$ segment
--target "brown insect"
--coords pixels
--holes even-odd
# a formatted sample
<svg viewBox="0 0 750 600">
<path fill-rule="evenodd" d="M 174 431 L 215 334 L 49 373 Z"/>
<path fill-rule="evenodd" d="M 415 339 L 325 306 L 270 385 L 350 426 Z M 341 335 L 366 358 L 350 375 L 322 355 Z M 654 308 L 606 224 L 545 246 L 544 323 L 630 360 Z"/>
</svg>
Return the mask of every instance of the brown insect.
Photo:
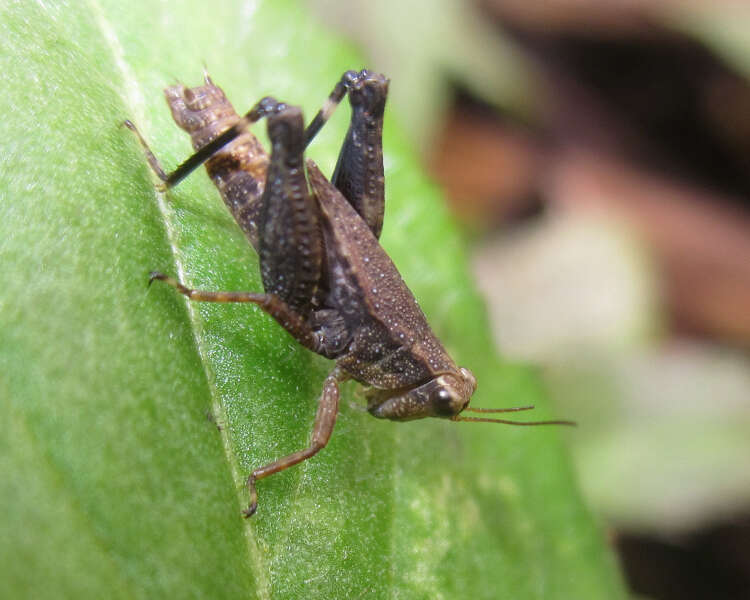
<svg viewBox="0 0 750 600">
<path fill-rule="evenodd" d="M 345 73 L 307 129 L 300 109 L 266 96 L 241 118 L 218 87 L 205 75 L 205 85 L 189 89 L 179 84 L 165 89 L 166 98 L 176 123 L 190 134 L 196 152 L 168 176 L 131 121 L 124 123 L 136 133 L 163 190 L 172 187 L 203 163 L 226 204 L 258 253 L 265 293 L 198 291 L 156 271 L 149 278 L 164 281 L 192 300 L 219 302 L 247 302 L 257 304 L 306 348 L 337 362 L 324 382 L 309 446 L 253 471 L 247 481 L 251 504 L 242 514 L 249 518 L 257 509 L 256 481 L 308 459 L 324 447 L 330 439 L 337 416 L 340 382 L 350 378 L 364 384 L 369 412 L 375 417 L 401 421 L 432 417 L 522 425 L 573 424 L 568 421 L 517 422 L 491 418 L 462 416 L 461 412 L 494 413 L 527 410 L 534 407 L 483 409 L 468 406 L 477 384 L 472 372 L 455 364 L 429 326 L 414 297 L 379 242 L 384 210 L 384 180 L 382 146 L 383 116 L 389 81 L 382 75 L 365 70 Z M 311 160 L 304 161 L 304 150 L 347 93 L 352 109 L 351 122 L 330 182 Z M 272 148 L 269 156 L 247 127 L 265 116 Z"/>
</svg>

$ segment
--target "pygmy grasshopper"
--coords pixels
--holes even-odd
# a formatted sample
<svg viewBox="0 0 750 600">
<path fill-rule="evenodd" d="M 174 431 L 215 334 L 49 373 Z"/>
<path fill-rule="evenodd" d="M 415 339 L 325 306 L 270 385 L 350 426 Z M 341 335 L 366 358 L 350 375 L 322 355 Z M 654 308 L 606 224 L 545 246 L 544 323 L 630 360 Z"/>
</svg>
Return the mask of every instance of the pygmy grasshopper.
<svg viewBox="0 0 750 600">
<path fill-rule="evenodd" d="M 463 411 L 498 413 L 534 408 L 479 409 L 468 406 L 477 382 L 470 370 L 456 366 L 429 326 L 414 297 L 378 241 L 382 228 L 384 209 L 384 177 L 382 147 L 383 116 L 389 81 L 382 75 L 365 70 L 345 72 L 312 122 L 305 128 L 301 109 L 266 96 L 241 118 L 220 90 L 206 74 L 204 85 L 190 89 L 178 84 L 164 90 L 175 122 L 191 136 L 195 153 L 170 174 L 166 174 L 131 121 L 124 123 L 136 133 L 163 191 L 173 186 L 204 162 L 225 203 L 259 255 L 264 292 L 212 292 L 189 289 L 177 280 L 155 271 L 149 279 L 164 281 L 192 300 L 216 302 L 247 302 L 257 304 L 305 347 L 337 362 L 324 382 L 309 447 L 254 470 L 246 481 L 251 502 L 243 514 L 249 518 L 257 509 L 256 481 L 308 459 L 324 447 L 332 434 L 338 411 L 339 383 L 350 378 L 364 384 L 368 410 L 374 417 L 403 421 L 435 416 L 458 421 L 485 421 L 520 425 L 571 424 L 566 421 L 518 422 L 460 415 Z M 311 160 L 304 161 L 305 149 L 347 93 L 352 110 L 350 125 L 330 183 Z M 270 157 L 247 127 L 265 116 L 271 145 Z"/>
</svg>

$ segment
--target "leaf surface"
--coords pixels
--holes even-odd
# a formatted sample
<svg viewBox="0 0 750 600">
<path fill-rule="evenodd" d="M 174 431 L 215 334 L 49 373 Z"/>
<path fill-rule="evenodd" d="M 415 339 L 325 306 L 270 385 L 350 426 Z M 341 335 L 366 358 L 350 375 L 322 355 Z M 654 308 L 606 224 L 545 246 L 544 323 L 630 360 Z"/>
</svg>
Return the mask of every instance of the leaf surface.
<svg viewBox="0 0 750 600">
<path fill-rule="evenodd" d="M 558 431 L 425 421 L 402 424 L 376 421 L 357 407 L 356 386 L 348 384 L 333 440 L 315 459 L 259 483 L 259 514 L 247 522 L 238 516 L 246 502 L 243 481 L 250 469 L 306 445 L 322 380 L 331 364 L 307 352 L 256 307 L 192 305 L 165 286 L 146 286 L 148 272 L 159 268 L 200 289 L 260 290 L 257 259 L 202 171 L 166 195 L 158 195 L 136 140 L 120 124 L 126 117 L 136 122 L 167 169 L 189 155 L 189 140 L 172 122 L 160 91 L 177 77 L 195 86 L 204 63 L 240 111 L 267 93 L 299 105 L 311 116 L 343 70 L 364 66 L 352 49 L 315 24 L 298 5 L 289 1 L 121 3 L 93 0 L 81 3 L 10 3 L 0 18 L 1 138 L 4 144 L 0 190 L 0 392 L 6 433 L 1 438 L 0 597 L 420 598 L 615 598 L 622 595 L 620 579 L 598 530 L 580 500 Z M 450 351 L 478 375 L 477 406 L 538 405 L 537 418 L 548 416 L 533 372 L 500 362 L 493 351 L 484 309 L 467 274 L 464 244 L 444 210 L 438 190 L 426 179 L 392 117 L 386 123 L 385 149 L 388 204 L 383 242 Z M 311 148 L 311 156 L 330 174 L 347 124 L 348 109 L 342 108 Z"/>
</svg>

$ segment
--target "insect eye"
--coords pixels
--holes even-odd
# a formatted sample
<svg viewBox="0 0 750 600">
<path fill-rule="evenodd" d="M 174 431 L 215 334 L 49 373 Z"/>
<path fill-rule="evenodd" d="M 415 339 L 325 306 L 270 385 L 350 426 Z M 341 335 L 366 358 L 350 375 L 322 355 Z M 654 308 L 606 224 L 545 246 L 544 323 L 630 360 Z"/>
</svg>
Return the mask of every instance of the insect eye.
<svg viewBox="0 0 750 600">
<path fill-rule="evenodd" d="M 453 406 L 453 396 L 447 388 L 442 387 L 434 391 L 431 396 L 431 400 L 435 413 L 442 416 L 452 416 L 456 412 Z"/>
</svg>

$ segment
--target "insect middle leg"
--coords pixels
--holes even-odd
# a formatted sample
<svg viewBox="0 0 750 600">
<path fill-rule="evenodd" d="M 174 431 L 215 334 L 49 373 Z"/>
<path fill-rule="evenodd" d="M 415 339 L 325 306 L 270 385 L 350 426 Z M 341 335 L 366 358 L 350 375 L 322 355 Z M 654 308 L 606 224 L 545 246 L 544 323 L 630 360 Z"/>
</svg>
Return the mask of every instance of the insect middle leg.
<svg viewBox="0 0 750 600">
<path fill-rule="evenodd" d="M 151 272 L 149 280 L 149 284 L 155 280 L 159 280 L 173 287 L 191 300 L 220 303 L 249 303 L 256 304 L 272 317 L 298 341 L 304 346 L 319 353 L 321 344 L 318 336 L 304 319 L 275 294 L 235 291 L 206 291 L 189 288 L 177 280 L 159 272 Z"/>
</svg>

